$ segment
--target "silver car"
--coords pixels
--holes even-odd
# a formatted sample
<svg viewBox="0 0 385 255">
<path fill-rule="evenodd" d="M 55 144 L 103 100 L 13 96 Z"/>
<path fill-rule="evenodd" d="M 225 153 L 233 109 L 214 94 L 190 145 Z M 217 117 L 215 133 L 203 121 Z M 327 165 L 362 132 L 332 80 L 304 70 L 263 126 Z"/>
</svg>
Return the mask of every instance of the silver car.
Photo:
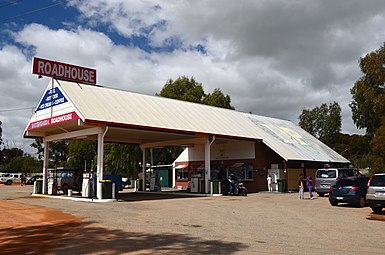
<svg viewBox="0 0 385 255">
<path fill-rule="evenodd" d="M 318 194 L 322 198 L 325 194 L 330 192 L 330 188 L 337 180 L 341 178 L 348 177 L 359 176 L 360 174 L 358 170 L 357 169 L 349 168 L 325 168 L 321 169 L 316 170 L 316 183 L 315 190 Z"/>
<path fill-rule="evenodd" d="M 383 208 L 385 207 L 385 173 L 380 173 L 378 174 L 374 174 L 369 180 L 368 185 L 367 196 L 366 194 L 367 204 L 373 209 L 371 210 L 375 213 L 381 213 Z"/>
</svg>

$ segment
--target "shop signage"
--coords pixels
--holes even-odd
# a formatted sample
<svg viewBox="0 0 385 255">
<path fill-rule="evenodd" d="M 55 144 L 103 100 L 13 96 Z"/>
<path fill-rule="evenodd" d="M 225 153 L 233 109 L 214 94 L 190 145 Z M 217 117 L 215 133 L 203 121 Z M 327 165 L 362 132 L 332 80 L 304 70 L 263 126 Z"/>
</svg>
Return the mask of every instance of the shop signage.
<svg viewBox="0 0 385 255">
<path fill-rule="evenodd" d="M 53 61 L 34 57 L 33 62 L 33 68 L 32 73 L 34 74 L 51 77 L 58 79 L 76 82 L 92 84 L 96 84 L 96 70 L 84 67 Z"/>
<path fill-rule="evenodd" d="M 62 104 L 68 102 L 68 101 L 61 91 L 57 86 L 56 88 L 48 89 L 45 93 L 38 106 L 36 110 L 37 111 L 43 110 L 47 108 L 48 108 Z"/>
<path fill-rule="evenodd" d="M 49 118 L 30 123 L 28 130 L 30 130 L 43 127 L 48 126 L 55 124 L 66 122 L 79 119 L 78 114 L 77 116 L 76 112 L 72 112 L 64 114 L 57 116 L 56 116 Z"/>
</svg>

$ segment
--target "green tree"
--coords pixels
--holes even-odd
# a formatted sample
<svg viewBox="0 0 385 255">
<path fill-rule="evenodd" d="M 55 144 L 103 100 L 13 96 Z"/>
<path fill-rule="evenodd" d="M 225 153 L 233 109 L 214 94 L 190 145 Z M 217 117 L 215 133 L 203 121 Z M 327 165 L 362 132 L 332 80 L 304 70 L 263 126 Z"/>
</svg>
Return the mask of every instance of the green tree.
<svg viewBox="0 0 385 255">
<path fill-rule="evenodd" d="M 1 165 L 2 164 L 7 164 L 13 159 L 11 158 L 19 157 L 23 156 L 24 153 L 23 150 L 22 150 L 18 148 L 13 148 L 9 149 L 5 148 L 2 151 Z"/>
<path fill-rule="evenodd" d="M 36 159 L 31 156 L 27 155 L 29 156 L 19 156 L 11 158 L 11 160 L 4 166 L 3 171 L 6 172 L 14 172 L 33 173 L 37 173 L 42 171 L 42 161 Z"/>
<path fill-rule="evenodd" d="M 371 138 L 368 136 L 358 135 L 340 134 L 336 143 L 334 149 L 337 152 L 341 155 L 350 160 L 353 165 L 360 168 L 365 168 L 371 165 L 370 159 L 371 145 Z"/>
<path fill-rule="evenodd" d="M 371 169 L 371 173 L 373 173 L 384 172 L 385 166 L 385 118 L 382 118 L 381 124 L 377 130 L 371 142 L 372 147 L 371 162 L 372 162 Z"/>
<path fill-rule="evenodd" d="M 2 126 L 1 128 L 2 123 L 0 120 L 0 147 L 2 144 Z"/>
<path fill-rule="evenodd" d="M 79 140 L 70 140 L 68 146 L 68 166 L 78 168 L 82 168 L 86 167 L 87 170 L 91 170 L 96 164 L 97 145 L 97 141 Z"/>
<path fill-rule="evenodd" d="M 303 110 L 299 117 L 299 126 L 329 146 L 333 148 L 338 139 L 341 129 L 341 109 L 338 103 L 334 102 L 328 105 L 323 103 L 320 107 L 316 107 L 311 110 L 307 109 L 303 109 Z"/>
<path fill-rule="evenodd" d="M 182 76 L 175 80 L 169 79 L 163 87 L 158 95 L 163 97 L 198 103 L 229 109 L 235 109 L 231 104 L 231 99 L 229 95 L 224 95 L 219 88 L 214 89 L 213 93 L 205 94 L 202 84 L 197 82 L 193 77 L 189 78 L 185 76 Z"/>
<path fill-rule="evenodd" d="M 368 54 L 364 57 L 360 59 L 360 68 L 363 74 L 354 85 L 351 91 L 353 99 L 352 103 L 350 105 L 352 112 L 352 117 L 356 126 L 361 129 L 366 129 L 366 134 L 373 137 L 377 129 L 381 124 L 381 119 L 385 114 L 385 85 L 384 87 L 385 79 L 385 48 L 383 46 L 378 49 Z"/>
<path fill-rule="evenodd" d="M 49 161 L 50 167 L 57 166 L 66 166 L 68 157 L 68 146 L 69 140 L 59 140 L 61 141 L 50 142 L 49 145 Z M 37 153 L 38 159 L 42 159 L 43 157 L 44 149 L 43 144 L 43 140 L 40 138 L 36 138 L 35 140 L 30 146 L 36 149 Z"/>
<path fill-rule="evenodd" d="M 210 93 L 205 96 L 202 101 L 203 104 L 219 107 L 224 108 L 230 109 L 234 110 L 235 109 L 231 104 L 231 99 L 229 95 L 224 95 L 219 88 L 216 88 L 210 95 Z"/>
<path fill-rule="evenodd" d="M 134 144 L 124 144 L 110 143 L 106 143 L 104 147 L 105 151 L 105 155 L 104 160 L 105 171 L 117 174 L 120 174 L 127 177 L 132 177 L 136 178 L 141 168 L 139 163 L 142 161 L 142 150 L 138 145 Z"/>
<path fill-rule="evenodd" d="M 224 95 L 221 90 L 217 88 L 210 94 L 206 94 L 201 83 L 196 82 L 193 77 L 189 78 L 183 75 L 174 81 L 171 79 L 168 80 L 158 95 L 164 97 L 186 101 L 209 105 L 224 108 L 231 109 L 235 109 L 231 104 L 231 99 L 229 95 Z M 183 148 L 175 146 L 174 147 L 170 147 L 159 149 L 154 150 L 153 157 L 154 162 L 158 164 L 171 164 L 181 152 L 182 152 Z"/>
<path fill-rule="evenodd" d="M 168 80 L 158 95 L 164 97 L 197 103 L 201 103 L 203 98 L 205 94 L 201 83 L 196 82 L 193 77 L 189 78 L 183 75 L 174 81 L 171 79 Z"/>
</svg>

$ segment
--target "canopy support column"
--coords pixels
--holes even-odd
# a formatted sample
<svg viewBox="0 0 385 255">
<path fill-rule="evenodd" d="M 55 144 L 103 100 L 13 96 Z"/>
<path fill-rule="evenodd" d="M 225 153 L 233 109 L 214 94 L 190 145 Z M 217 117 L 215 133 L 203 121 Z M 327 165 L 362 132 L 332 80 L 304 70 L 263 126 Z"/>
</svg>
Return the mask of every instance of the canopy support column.
<svg viewBox="0 0 385 255">
<path fill-rule="evenodd" d="M 210 184 L 211 168 L 211 146 L 214 141 L 215 141 L 215 136 L 211 137 L 213 138 L 209 137 L 206 141 L 205 146 L 205 193 L 208 194 L 211 192 L 210 188 Z"/>
<path fill-rule="evenodd" d="M 43 140 L 44 151 L 43 158 L 43 180 L 42 193 L 44 194 L 48 194 L 48 171 L 49 153 L 49 142 Z"/>
<path fill-rule="evenodd" d="M 146 152 L 147 152 L 146 148 L 142 148 L 142 176 L 143 180 L 142 185 L 142 190 L 145 191 L 146 191 L 146 164 L 147 164 L 146 160 L 147 156 Z"/>
<path fill-rule="evenodd" d="M 100 181 L 103 180 L 104 176 L 103 168 L 104 162 L 104 137 L 107 132 L 108 128 L 109 127 L 105 128 L 100 128 L 98 133 L 97 152 L 97 197 L 98 199 L 102 199 L 102 185 Z"/>
</svg>

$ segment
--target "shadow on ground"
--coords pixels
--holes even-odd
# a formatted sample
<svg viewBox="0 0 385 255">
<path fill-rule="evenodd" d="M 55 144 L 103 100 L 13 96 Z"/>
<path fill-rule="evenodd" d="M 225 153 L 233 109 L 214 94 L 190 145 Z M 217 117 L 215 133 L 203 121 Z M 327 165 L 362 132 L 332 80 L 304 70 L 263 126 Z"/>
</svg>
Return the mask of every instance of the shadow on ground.
<svg viewBox="0 0 385 255">
<path fill-rule="evenodd" d="M 226 242 L 219 240 L 205 240 L 187 235 L 168 233 L 156 234 L 137 232 L 126 232 L 119 230 L 114 230 L 98 227 L 83 223 L 80 225 L 73 223 L 63 223 L 65 224 L 48 225 L 28 227 L 7 228 L 0 230 L 0 236 L 6 236 L 0 246 L 1 254 L 114 254 L 122 254 L 126 253 L 143 254 L 167 254 L 171 253 L 196 254 L 232 254 L 248 247 L 240 242 Z"/>
<path fill-rule="evenodd" d="M 152 193 L 154 192 L 149 193 L 141 192 L 129 192 L 125 193 L 119 193 L 117 196 L 118 201 L 121 202 L 129 202 L 149 200 L 161 200 L 174 199 L 189 198 L 193 199 L 194 198 L 201 198 L 204 196 L 194 196 L 187 194 L 180 192 L 182 193 L 170 192 L 166 192 Z"/>
<path fill-rule="evenodd" d="M 374 213 L 372 213 L 366 218 L 369 220 L 384 221 L 385 221 L 385 211 L 382 211 L 382 212 L 378 214 Z"/>
</svg>

